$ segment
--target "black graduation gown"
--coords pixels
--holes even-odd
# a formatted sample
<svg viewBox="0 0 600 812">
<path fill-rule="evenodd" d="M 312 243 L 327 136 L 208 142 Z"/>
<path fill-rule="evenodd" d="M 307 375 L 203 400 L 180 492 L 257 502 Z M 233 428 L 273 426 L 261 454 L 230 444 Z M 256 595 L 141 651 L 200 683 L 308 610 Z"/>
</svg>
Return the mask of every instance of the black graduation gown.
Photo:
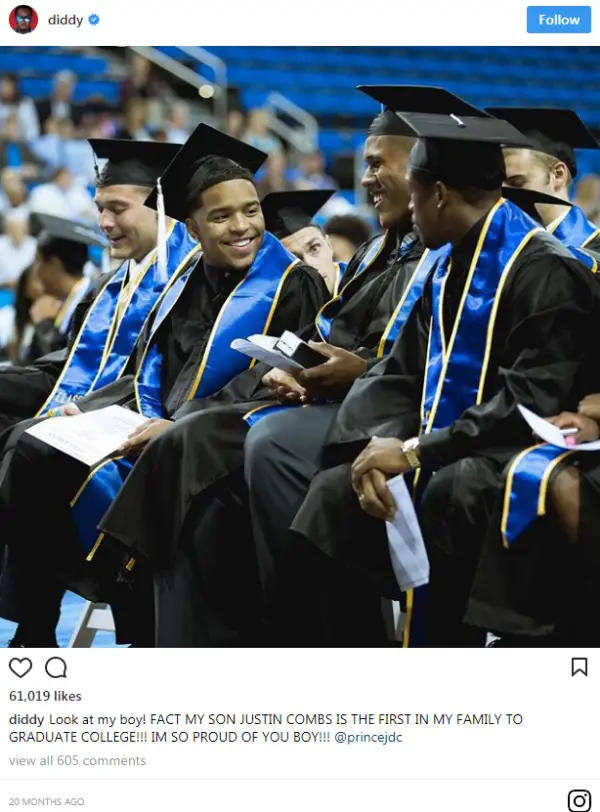
<svg viewBox="0 0 600 812">
<path fill-rule="evenodd" d="M 5 445 L 0 464 L 0 523 L 3 541 L 9 549 L 9 564 L 15 575 L 15 590 L 19 605 L 11 611 L 12 619 L 19 620 L 37 594 L 54 600 L 67 582 L 87 598 L 100 598 L 97 576 L 83 561 L 69 503 L 90 473 L 88 467 L 23 432 L 32 422 L 26 421 L 13 429 Z M 240 279 L 239 275 L 220 272 L 206 273 L 200 264 L 192 274 L 182 294 L 156 335 L 163 357 L 163 404 L 166 416 L 175 419 L 185 413 L 191 402 L 187 400 L 210 335 L 214 321 L 227 297 Z M 299 263 L 287 276 L 271 324 L 278 335 L 285 329 L 295 330 L 312 322 L 327 294 L 323 280 L 314 269 Z M 133 391 L 132 374 L 125 374 L 119 385 L 105 388 L 119 390 L 117 398 L 109 394 L 107 402 L 124 402 Z M 255 375 L 250 371 L 239 376 L 229 396 L 234 400 L 239 392 L 253 388 Z M 125 373 L 132 373 L 143 354 L 145 338 L 140 341 Z M 104 406 L 100 389 L 94 403 Z M 36 510 L 31 510 L 31 493 L 35 494 Z M 36 567 L 29 566 L 34 559 Z M 0 611 L 7 612 L 5 604 Z"/>
<path fill-rule="evenodd" d="M 100 523 L 102 532 L 127 546 L 134 555 L 141 555 L 161 570 L 174 565 L 182 570 L 191 571 L 192 563 L 186 552 L 197 544 L 202 546 L 204 563 L 195 575 L 199 590 L 201 581 L 211 589 L 213 609 L 218 602 L 221 619 L 211 628 L 208 618 L 204 629 L 200 619 L 192 632 L 195 612 L 181 598 L 181 617 L 189 618 L 190 635 L 180 645 L 238 644 L 250 641 L 246 633 L 254 634 L 250 604 L 257 601 L 257 580 L 251 577 L 254 565 L 245 485 L 242 474 L 244 441 L 249 427 L 242 417 L 254 408 L 271 403 L 268 392 L 260 387 L 260 380 L 268 368 L 258 364 L 254 370 L 257 390 L 248 398 L 248 381 L 242 377 L 213 397 L 187 404 L 178 414 L 176 425 L 148 445 L 117 498 Z M 359 353 L 367 359 L 375 356 L 382 335 L 424 250 L 412 237 L 409 249 L 399 257 L 396 242 L 390 239 L 377 261 L 348 285 L 333 317 L 329 342 Z M 165 589 L 162 600 L 176 602 L 183 591 L 183 585 L 170 582 Z M 353 258 L 345 274 L 350 279 L 370 247 L 370 242 Z M 159 635 L 159 645 L 166 645 L 169 629 Z M 279 335 L 275 323 L 272 332 Z M 247 631 L 238 634 L 244 624 Z"/>
<path fill-rule="evenodd" d="M 51 330 L 46 337 L 50 343 L 44 343 L 40 345 L 43 355 L 29 365 L 13 365 L 0 368 L 0 448 L 5 439 L 4 430 L 36 414 L 46 401 L 53 389 L 62 371 L 72 345 L 80 330 L 88 310 L 98 292 L 106 284 L 107 276 L 97 281 L 75 309 L 65 347 L 59 350 L 55 345 Z"/>
<path fill-rule="evenodd" d="M 432 565 L 428 599 L 429 641 L 438 645 L 459 644 L 455 625 L 461 626 L 483 536 L 503 482 L 503 468 L 514 454 L 531 443 L 531 432 L 517 412 L 517 402 L 544 416 L 575 407 L 598 372 L 588 348 L 597 346 L 599 305 L 595 280 L 557 241 L 542 233 L 534 237 L 519 256 L 508 277 L 500 303 L 482 405 L 467 409 L 453 425 L 421 438 L 421 456 L 427 485 L 421 493 L 420 520 Z M 417 435 L 431 310 L 431 288 L 427 285 L 421 301 L 415 306 L 389 357 L 356 383 L 343 404 L 326 444 L 322 472 L 314 479 L 291 529 L 361 581 L 368 598 L 402 598 L 390 564 L 384 523 L 367 516 L 360 508 L 350 483 L 350 465 L 372 435 L 405 439 Z M 444 299 L 444 323 L 449 340 L 479 227 L 453 252 L 453 264 Z"/>
</svg>

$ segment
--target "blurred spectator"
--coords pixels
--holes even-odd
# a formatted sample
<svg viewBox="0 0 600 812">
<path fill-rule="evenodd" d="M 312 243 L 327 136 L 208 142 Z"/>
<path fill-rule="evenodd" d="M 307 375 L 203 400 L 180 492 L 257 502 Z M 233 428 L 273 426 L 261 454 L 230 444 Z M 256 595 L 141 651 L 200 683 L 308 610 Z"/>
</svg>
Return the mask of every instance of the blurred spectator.
<svg viewBox="0 0 600 812">
<path fill-rule="evenodd" d="M 18 171 L 11 169 L 4 169 L 0 174 L 0 212 L 5 219 L 11 214 L 27 217 L 29 214 L 28 193 L 24 182 Z"/>
<path fill-rule="evenodd" d="M 260 108 L 254 108 L 249 114 L 247 128 L 243 138 L 248 144 L 269 154 L 282 151 L 282 143 L 269 131 L 269 113 L 266 109 Z"/>
<path fill-rule="evenodd" d="M 246 118 L 245 114 L 242 110 L 234 108 L 229 110 L 227 114 L 226 126 L 225 130 L 227 134 L 238 139 L 242 139 L 246 130 Z"/>
<path fill-rule="evenodd" d="M 292 191 L 295 187 L 290 180 L 287 171 L 287 159 L 284 151 L 280 150 L 270 154 L 265 166 L 264 171 L 257 182 L 257 188 L 261 198 L 272 192 Z"/>
<path fill-rule="evenodd" d="M 590 174 L 583 177 L 577 185 L 576 190 L 575 203 L 581 207 L 588 218 L 597 223 L 600 218 L 600 176 L 594 174 Z"/>
<path fill-rule="evenodd" d="M 346 215 L 337 215 L 330 218 L 325 225 L 324 230 L 328 236 L 334 252 L 334 260 L 338 262 L 349 262 L 357 249 L 371 237 L 371 228 L 368 222 L 358 215 L 348 214 Z"/>
<path fill-rule="evenodd" d="M 166 132 L 166 138 L 167 142 L 177 144 L 183 144 L 188 138 L 191 132 L 190 121 L 190 107 L 188 103 L 184 101 L 177 101 L 172 106 L 169 117 Z"/>
<path fill-rule="evenodd" d="M 32 213 L 42 213 L 73 220 L 94 220 L 96 211 L 93 199 L 85 187 L 75 179 L 68 169 L 61 167 L 54 172 L 51 182 L 42 184 L 34 188 L 30 196 L 30 209 Z"/>
<path fill-rule="evenodd" d="M 298 169 L 295 174 L 295 185 L 297 189 L 335 189 L 339 187 L 336 181 L 325 172 L 325 159 L 322 153 L 317 149 L 303 156 Z"/>
<path fill-rule="evenodd" d="M 46 121 L 44 129 L 44 134 L 31 145 L 35 153 L 52 172 L 61 167 L 66 167 L 79 180 L 86 185 L 94 183 L 94 175 L 93 152 L 87 140 L 75 137 L 76 133 L 73 123 L 70 119 L 63 119 L 59 120 L 51 118 Z"/>
<path fill-rule="evenodd" d="M 134 98 L 151 99 L 149 98 L 163 97 L 165 92 L 165 85 L 157 77 L 152 63 L 146 58 L 140 54 L 132 51 L 129 62 L 129 74 L 122 87 L 122 102 L 126 102 Z"/>
<path fill-rule="evenodd" d="M 36 107 L 40 122 L 43 128 L 48 118 L 63 119 L 69 119 L 78 124 L 83 109 L 72 101 L 75 90 L 77 78 L 72 71 L 64 70 L 58 72 L 54 78 L 53 88 L 51 96 L 36 103 Z"/>
<path fill-rule="evenodd" d="M 147 108 L 145 100 L 140 98 L 132 98 L 126 104 L 124 122 L 122 128 L 118 130 L 115 137 L 120 139 L 141 140 L 152 140 L 148 129 Z"/>
<path fill-rule="evenodd" d="M 36 239 L 30 235 L 28 219 L 22 215 L 13 212 L 5 217 L 5 234 L 0 236 L 0 288 L 13 287 L 25 269 L 34 262 L 36 251 Z"/>
<path fill-rule="evenodd" d="M 40 129 L 37 111 L 31 98 L 21 96 L 18 87 L 17 80 L 13 75 L 5 74 L 0 81 L 0 130 L 3 130 L 6 119 L 10 116 L 17 116 L 20 131 L 27 142 L 39 137 Z"/>
<path fill-rule="evenodd" d="M 0 164 L 4 167 L 18 169 L 22 176 L 26 178 L 34 178 L 39 175 L 42 164 L 25 141 L 22 135 L 17 115 L 11 115 L 6 117 L 0 141 Z"/>
</svg>

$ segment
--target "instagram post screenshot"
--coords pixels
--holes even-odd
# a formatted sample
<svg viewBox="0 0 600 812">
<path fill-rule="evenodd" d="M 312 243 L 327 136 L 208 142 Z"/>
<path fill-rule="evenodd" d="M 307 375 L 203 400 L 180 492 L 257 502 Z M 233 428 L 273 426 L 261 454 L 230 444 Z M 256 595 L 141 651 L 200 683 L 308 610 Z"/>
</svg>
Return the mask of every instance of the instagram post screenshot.
<svg viewBox="0 0 600 812">
<path fill-rule="evenodd" d="M 600 10 L 580 5 L 425 3 L 414 6 L 316 4 L 290 8 L 265 0 L 253 7 L 121 2 L 40 4 L 6 4 L 0 34 L 0 652 L 0 807 L 77 807 L 91 812 L 219 809 L 279 812 L 382 809 L 590 812 L 600 801 L 600 206 Z"/>
</svg>

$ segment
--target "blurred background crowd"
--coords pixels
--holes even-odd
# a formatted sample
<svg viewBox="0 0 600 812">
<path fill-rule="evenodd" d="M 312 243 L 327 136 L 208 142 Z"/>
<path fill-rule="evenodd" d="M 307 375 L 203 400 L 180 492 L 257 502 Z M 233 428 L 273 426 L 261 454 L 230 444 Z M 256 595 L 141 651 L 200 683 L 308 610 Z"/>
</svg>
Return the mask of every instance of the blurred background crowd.
<svg viewBox="0 0 600 812">
<path fill-rule="evenodd" d="M 0 359 L 25 360 L 27 355 L 26 330 L 32 319 L 51 317 L 55 306 L 35 278 L 36 214 L 45 213 L 90 223 L 96 221 L 93 196 L 94 162 L 87 138 L 111 137 L 183 143 L 200 120 L 217 127 L 269 153 L 269 160 L 259 176 L 260 194 L 296 189 L 333 188 L 338 190 L 319 218 L 335 242 L 337 258 L 345 261 L 369 235 L 375 224 L 360 185 L 363 168 L 361 154 L 366 125 L 377 111 L 373 102 L 355 91 L 356 84 L 440 84 L 480 105 L 568 106 L 576 109 L 591 129 L 600 132 L 600 85 L 597 78 L 597 49 L 589 47 L 539 48 L 283 48 L 250 46 L 207 48 L 156 47 L 88 49 L 0 47 Z M 576 183 L 576 199 L 589 218 L 600 225 L 600 157 L 588 151 L 580 162 L 582 169 Z M 103 266 L 102 250 L 90 254 L 89 273 L 99 272 Z M 33 306 L 44 295 L 43 305 Z"/>
</svg>

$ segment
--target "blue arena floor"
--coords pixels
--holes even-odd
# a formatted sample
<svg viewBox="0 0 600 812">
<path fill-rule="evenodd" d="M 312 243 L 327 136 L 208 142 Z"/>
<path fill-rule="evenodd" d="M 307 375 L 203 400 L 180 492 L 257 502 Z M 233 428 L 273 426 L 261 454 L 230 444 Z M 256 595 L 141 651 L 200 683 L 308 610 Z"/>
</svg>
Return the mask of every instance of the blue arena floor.
<svg viewBox="0 0 600 812">
<path fill-rule="evenodd" d="M 63 602 L 61 617 L 58 629 L 58 641 L 60 647 L 67 647 L 80 617 L 85 601 L 71 592 L 67 593 Z M 14 633 L 15 625 L 0 618 L 0 647 L 6 647 Z M 115 647 L 114 633 L 110 632 L 100 632 L 95 636 L 94 647 Z"/>
</svg>

